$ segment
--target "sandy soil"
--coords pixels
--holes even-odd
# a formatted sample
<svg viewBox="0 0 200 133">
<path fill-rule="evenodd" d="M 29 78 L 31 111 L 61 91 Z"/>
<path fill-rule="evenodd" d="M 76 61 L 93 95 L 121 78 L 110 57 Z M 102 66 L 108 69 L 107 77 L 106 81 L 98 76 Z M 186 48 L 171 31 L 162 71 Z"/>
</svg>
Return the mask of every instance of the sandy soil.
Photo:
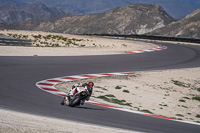
<svg viewBox="0 0 200 133">
<path fill-rule="evenodd" d="M 0 34 L 6 35 L 9 36 L 16 36 L 17 38 L 26 39 L 31 39 L 33 42 L 32 47 L 16 46 L 1 46 L 0 44 L 0 56 L 70 56 L 97 55 L 118 54 L 124 54 L 129 51 L 154 48 L 157 46 L 155 44 L 136 41 L 130 40 L 124 40 L 112 39 L 90 36 L 82 36 L 65 34 L 53 33 L 34 31 L 24 31 L 0 30 Z M 51 36 L 48 38 L 47 40 L 47 36 Z M 40 35 L 42 37 L 37 37 Z M 22 37 L 25 36 L 27 37 Z"/>
<path fill-rule="evenodd" d="M 187 121 L 200 122 L 200 102 L 192 99 L 196 96 L 200 97 L 200 73 L 199 75 L 200 68 L 194 68 L 192 69 L 171 70 L 144 72 L 138 72 L 133 76 L 119 76 L 88 79 L 93 81 L 95 84 L 93 95 L 90 100 L 122 107 L 133 110 L 150 112 L 154 114 L 185 120 Z M 38 32 L 20 31 L 4 31 L 0 31 L 0 34 L 8 35 L 9 34 L 28 35 L 26 39 L 32 39 L 34 43 L 32 47 L 12 46 L 0 46 L 0 56 L 66 56 L 71 55 L 75 56 L 80 55 L 90 55 L 113 54 L 120 54 L 125 53 L 128 51 L 153 48 L 154 44 L 128 40 L 120 40 L 86 36 L 78 36 L 62 34 Z M 75 133 L 87 127 L 87 132 L 106 132 L 110 133 L 114 132 L 116 133 L 120 132 L 122 133 L 131 132 L 125 130 L 102 127 L 95 125 L 91 125 L 82 123 L 78 123 L 79 127 L 76 126 L 77 122 L 69 121 L 23 113 L 2 109 L 0 109 L 0 132 L 12 133 L 31 132 L 37 133 L 44 132 L 71 132 Z M 38 36 L 39 34 L 44 37 L 50 34 L 55 37 L 57 35 L 69 38 L 67 43 L 57 39 L 51 39 L 45 40 L 44 38 L 36 39 L 32 36 Z M 86 81 L 77 81 L 73 82 L 68 82 L 57 85 L 56 87 L 61 90 L 67 92 L 73 84 L 80 82 L 88 82 Z M 56 42 L 60 47 L 51 47 L 49 46 Z M 66 44 L 75 37 L 73 44 Z M 119 103 L 111 103 L 116 100 Z M 46 43 L 48 43 L 48 47 L 45 47 Z M 75 126 L 78 128 L 70 128 Z M 126 104 L 124 105 L 118 105 L 120 104 Z"/>
<path fill-rule="evenodd" d="M 2 109 L 0 109 L 0 132 L 3 133 L 75 133 L 79 132 L 84 133 L 130 133 L 138 133 L 135 131 L 131 131 L 114 128 L 107 127 L 103 126 L 99 126 L 90 124 L 86 124 L 78 122 L 70 121 L 59 119 L 41 116 L 29 114 L 21 113 L 19 112 Z"/>
<path fill-rule="evenodd" d="M 95 84 L 93 95 L 90 100 L 98 102 L 117 106 L 133 110 L 145 112 L 167 117 L 174 118 L 187 121 L 200 122 L 200 101 L 192 99 L 196 96 L 200 97 L 200 76 L 199 74 L 200 68 L 195 68 L 191 69 L 169 70 L 162 71 L 142 72 L 136 72 L 136 74 L 132 76 L 119 76 L 107 77 L 95 78 L 77 81 L 69 82 L 62 83 L 55 86 L 58 89 L 65 92 L 68 92 L 72 85 L 79 82 L 84 83 L 84 82 L 93 81 Z M 116 101 L 117 98 L 118 103 L 111 103 Z M 120 102 L 121 99 L 125 102 Z M 109 102 L 106 101 L 110 98 Z M 124 105 L 118 105 L 120 104 L 126 104 Z"/>
</svg>

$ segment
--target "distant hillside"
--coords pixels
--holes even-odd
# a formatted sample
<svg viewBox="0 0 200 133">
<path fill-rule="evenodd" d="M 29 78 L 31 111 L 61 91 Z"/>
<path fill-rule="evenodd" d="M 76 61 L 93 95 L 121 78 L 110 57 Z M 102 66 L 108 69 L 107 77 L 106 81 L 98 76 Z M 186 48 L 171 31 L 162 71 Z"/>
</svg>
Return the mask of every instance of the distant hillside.
<svg viewBox="0 0 200 133">
<path fill-rule="evenodd" d="M 157 35 L 174 36 L 183 37 L 187 37 L 200 38 L 200 9 L 199 9 L 194 12 L 188 15 L 183 19 L 179 21 L 175 22 L 172 23 L 167 26 L 164 27 L 154 31 L 151 33 L 149 34 Z"/>
<path fill-rule="evenodd" d="M 101 13 L 117 7 L 123 6 L 129 4 L 139 4 L 143 3 L 150 4 L 158 4 L 162 6 L 169 15 L 177 19 L 179 19 L 183 18 L 187 15 L 191 13 L 197 9 L 200 8 L 200 0 L 37 0 L 42 2 L 46 5 L 52 7 L 58 7 L 70 13 L 70 14 L 77 15 L 77 14 L 81 15 L 97 13 Z M 17 4 L 22 4 L 26 3 L 35 2 L 36 0 L 0 0 L 0 4 L 3 3 L 10 2 Z"/>
<path fill-rule="evenodd" d="M 15 5 L 19 5 L 17 6 L 22 5 L 26 5 L 26 1 L 25 3 L 23 0 L 0 0 L 0 5 L 10 4 Z"/>
<path fill-rule="evenodd" d="M 32 30 L 39 30 L 44 31 L 57 32 L 75 34 L 105 34 L 103 33 L 110 34 L 143 34 L 147 33 L 164 26 L 174 21 L 174 19 L 167 14 L 162 8 L 162 7 L 158 5 L 137 4 L 135 5 L 128 5 L 121 7 L 119 7 L 104 13 L 88 15 L 80 16 L 76 16 L 62 17 L 64 18 L 49 21 L 45 21 L 39 24 L 30 26 L 30 22 L 29 22 L 27 27 L 27 22 L 20 23 L 20 25 L 15 27 L 17 27 L 21 29 L 26 29 L 32 26 Z"/>
<path fill-rule="evenodd" d="M 57 8 L 50 8 L 46 6 L 40 2 L 35 3 L 24 6 L 18 6 L 11 4 L 6 4 L 0 5 L 0 23 L 10 23 L 19 22 L 32 19 L 46 20 L 48 19 L 57 17 L 66 14 L 63 11 Z"/>
</svg>

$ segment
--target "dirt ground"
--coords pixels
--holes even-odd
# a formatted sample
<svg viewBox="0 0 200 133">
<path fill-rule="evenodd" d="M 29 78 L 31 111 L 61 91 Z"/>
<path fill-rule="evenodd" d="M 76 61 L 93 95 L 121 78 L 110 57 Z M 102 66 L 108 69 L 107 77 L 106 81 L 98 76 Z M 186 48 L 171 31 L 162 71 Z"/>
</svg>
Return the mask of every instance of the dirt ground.
<svg viewBox="0 0 200 133">
<path fill-rule="evenodd" d="M 192 69 L 169 70 L 158 71 L 142 72 L 137 72 L 132 76 L 119 76 L 95 78 L 77 81 L 69 82 L 62 83 L 55 86 L 58 89 L 64 92 L 68 92 L 72 85 L 79 82 L 84 83 L 92 80 L 95 84 L 93 95 L 91 98 L 92 101 L 113 105 L 137 111 L 145 112 L 150 113 L 157 115 L 164 116 L 181 120 L 197 122 L 200 122 L 200 100 L 194 100 L 194 97 L 200 97 L 200 78 L 199 71 L 200 73 L 200 68 L 190 68 Z"/>
<path fill-rule="evenodd" d="M 75 133 L 79 132 L 84 133 L 103 133 L 101 132 L 108 133 L 137 133 L 137 132 L 108 127 L 82 123 L 78 122 L 65 120 L 48 117 L 41 116 L 13 111 L 10 110 L 0 109 L 0 132 L 3 133 Z"/>
<path fill-rule="evenodd" d="M 90 36 L 82 36 L 65 34 L 53 33 L 34 31 L 22 31 L 4 30 L 0 30 L 0 34 L 8 36 L 15 37 L 22 39 L 31 39 L 33 43 L 31 47 L 19 46 L 1 46 L 1 43 L 0 46 L 0 56 L 75 56 L 96 55 L 121 54 L 124 54 L 130 51 L 145 49 L 149 49 L 157 47 L 155 44 L 151 43 L 147 43 L 139 41 L 112 39 L 100 37 Z"/>
<path fill-rule="evenodd" d="M 132 76 L 120 76 L 96 78 L 80 81 L 68 82 L 56 85 L 57 89 L 67 92 L 73 84 L 80 82 L 85 82 L 92 80 L 95 84 L 93 94 L 90 100 L 117 106 L 133 110 L 155 114 L 187 121 L 200 122 L 200 101 L 198 100 L 200 96 L 200 68 L 193 68 L 189 69 L 168 70 L 160 71 L 137 72 Z M 26 39 L 33 39 L 34 43 L 32 47 L 16 46 L 0 46 L 0 56 L 67 56 L 90 55 L 113 54 L 123 54 L 129 51 L 135 50 L 148 49 L 156 47 L 154 44 L 127 40 L 120 40 L 104 38 L 83 36 L 68 35 L 64 34 L 23 31 L 9 31 L 5 30 L 0 32 L 0 34 L 9 35 L 7 34 L 27 35 Z M 82 123 L 78 123 L 80 126 L 76 128 L 70 128 L 75 126 L 77 122 L 70 121 L 23 113 L 4 109 L 0 109 L 0 132 L 12 133 L 31 132 L 37 133 L 44 132 L 65 132 L 74 133 L 78 132 L 82 129 L 87 128 L 87 132 L 123 133 L 134 132 L 125 130 L 117 129 Z M 61 40 L 54 38 L 57 35 L 65 37 L 64 39 L 69 38 L 68 42 L 64 42 Z M 42 36 L 40 39 L 36 39 L 32 36 L 38 36 L 39 34 Z M 51 38 L 47 40 L 43 38 L 51 34 Z M 66 44 L 72 40 L 74 40 L 73 44 Z M 56 45 L 52 44 L 56 41 Z"/>
</svg>

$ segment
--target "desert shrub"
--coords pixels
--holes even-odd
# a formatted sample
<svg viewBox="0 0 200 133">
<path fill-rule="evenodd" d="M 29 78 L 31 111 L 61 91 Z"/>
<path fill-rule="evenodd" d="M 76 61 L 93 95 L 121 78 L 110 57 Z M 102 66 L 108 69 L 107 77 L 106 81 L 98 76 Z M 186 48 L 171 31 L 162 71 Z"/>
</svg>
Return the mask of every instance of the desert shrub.
<svg viewBox="0 0 200 133">
<path fill-rule="evenodd" d="M 128 93 L 129 93 L 129 90 L 123 90 L 123 92 Z"/>
<path fill-rule="evenodd" d="M 181 114 L 176 114 L 176 116 L 183 117 L 185 117 Z"/>
<path fill-rule="evenodd" d="M 131 103 L 126 103 L 126 101 L 124 100 L 119 100 L 115 98 L 110 98 L 112 99 L 108 98 L 109 96 L 113 97 L 113 95 L 106 95 L 104 96 L 100 96 L 96 97 L 104 100 L 105 100 L 105 101 L 117 104 L 121 105 L 130 106 L 131 108 Z"/>
<path fill-rule="evenodd" d="M 200 101 L 200 96 L 196 96 L 191 98 L 194 100 Z"/>
<path fill-rule="evenodd" d="M 179 101 L 181 102 L 185 102 L 185 100 L 180 99 Z"/>
<path fill-rule="evenodd" d="M 175 80 L 170 80 L 176 85 L 182 87 L 190 87 L 192 85 L 188 84 Z"/>
<path fill-rule="evenodd" d="M 191 99 L 188 97 L 182 97 L 185 99 Z"/>
<path fill-rule="evenodd" d="M 196 117 L 199 118 L 200 118 L 200 114 L 197 114 Z"/>
<path fill-rule="evenodd" d="M 150 113 L 148 114 L 153 114 L 151 111 L 147 110 L 140 110 L 141 112 Z"/>
<path fill-rule="evenodd" d="M 158 104 L 161 106 L 167 106 L 167 104 Z"/>
<path fill-rule="evenodd" d="M 114 95 L 110 94 L 104 96 L 108 97 L 116 97 Z"/>
<path fill-rule="evenodd" d="M 120 86 L 116 86 L 115 89 L 121 89 L 121 87 Z"/>
<path fill-rule="evenodd" d="M 99 88 L 103 90 L 108 90 L 106 88 L 98 86 L 95 86 L 95 88 Z"/>
<path fill-rule="evenodd" d="M 182 107 L 187 108 L 189 107 L 182 105 Z"/>
<path fill-rule="evenodd" d="M 80 45 L 81 47 L 85 47 L 87 45 L 82 45 L 84 44 Z"/>
</svg>

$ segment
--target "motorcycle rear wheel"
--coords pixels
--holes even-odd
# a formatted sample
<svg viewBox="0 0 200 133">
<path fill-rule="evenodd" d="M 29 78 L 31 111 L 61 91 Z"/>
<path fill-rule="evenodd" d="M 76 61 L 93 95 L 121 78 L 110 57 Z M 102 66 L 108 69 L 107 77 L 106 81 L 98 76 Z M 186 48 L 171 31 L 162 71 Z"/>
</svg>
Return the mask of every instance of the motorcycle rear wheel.
<svg viewBox="0 0 200 133">
<path fill-rule="evenodd" d="M 72 107 L 80 105 L 81 97 L 79 96 L 75 96 L 75 98 L 74 98 L 70 101 L 69 106 Z"/>
</svg>

